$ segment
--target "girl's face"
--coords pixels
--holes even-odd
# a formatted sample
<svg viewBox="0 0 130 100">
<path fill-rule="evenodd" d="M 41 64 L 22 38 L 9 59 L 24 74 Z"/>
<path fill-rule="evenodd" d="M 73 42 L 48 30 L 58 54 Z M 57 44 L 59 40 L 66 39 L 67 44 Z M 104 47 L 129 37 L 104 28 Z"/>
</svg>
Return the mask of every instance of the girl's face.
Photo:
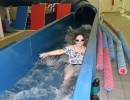
<svg viewBox="0 0 130 100">
<path fill-rule="evenodd" d="M 74 40 L 76 45 L 79 46 L 83 46 L 84 44 L 84 37 L 82 35 L 78 35 L 75 39 L 76 40 Z"/>
</svg>

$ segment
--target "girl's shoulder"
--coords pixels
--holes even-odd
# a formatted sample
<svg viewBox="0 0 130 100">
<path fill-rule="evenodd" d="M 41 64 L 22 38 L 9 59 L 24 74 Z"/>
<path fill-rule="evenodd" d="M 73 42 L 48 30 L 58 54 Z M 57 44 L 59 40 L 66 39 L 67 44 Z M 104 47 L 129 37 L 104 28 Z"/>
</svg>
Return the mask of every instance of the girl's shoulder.
<svg viewBox="0 0 130 100">
<path fill-rule="evenodd" d="M 70 49 L 73 50 L 74 50 L 74 45 L 70 45 L 66 47 Z"/>
</svg>

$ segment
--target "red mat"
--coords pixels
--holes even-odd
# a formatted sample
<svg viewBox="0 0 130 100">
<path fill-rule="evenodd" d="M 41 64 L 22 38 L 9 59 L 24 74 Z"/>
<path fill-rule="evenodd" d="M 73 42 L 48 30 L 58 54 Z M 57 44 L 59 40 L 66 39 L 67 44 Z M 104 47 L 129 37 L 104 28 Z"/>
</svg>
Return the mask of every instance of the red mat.
<svg viewBox="0 0 130 100">
<path fill-rule="evenodd" d="M 45 5 L 43 4 L 35 4 L 30 7 L 32 7 L 31 10 L 31 23 L 30 27 L 32 30 L 36 30 L 44 26 L 45 24 Z"/>
<path fill-rule="evenodd" d="M 71 5 L 72 4 L 67 3 L 69 4 L 65 4 L 59 3 L 61 4 L 57 4 L 55 9 L 56 11 L 56 19 L 59 19 L 69 14 L 70 13 Z"/>
</svg>

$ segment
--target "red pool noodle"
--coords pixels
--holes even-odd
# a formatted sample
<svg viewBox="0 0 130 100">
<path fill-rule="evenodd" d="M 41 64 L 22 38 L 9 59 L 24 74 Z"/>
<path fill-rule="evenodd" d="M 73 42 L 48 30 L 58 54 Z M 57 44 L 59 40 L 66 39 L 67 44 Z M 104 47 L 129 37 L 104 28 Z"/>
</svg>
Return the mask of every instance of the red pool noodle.
<svg viewBox="0 0 130 100">
<path fill-rule="evenodd" d="M 113 75 L 112 72 L 111 63 L 109 51 L 109 48 L 104 48 L 103 51 L 103 56 L 104 60 L 103 58 L 104 72 L 104 87 L 107 91 L 111 91 L 115 88 L 114 87 Z"/>
<path fill-rule="evenodd" d="M 114 89 L 114 83 L 112 82 L 107 82 L 104 84 L 104 88 L 109 91 L 112 91 L 110 90 Z"/>
<path fill-rule="evenodd" d="M 120 75 L 125 74 L 127 73 L 127 68 L 123 67 L 122 67 L 118 69 L 119 74 L 122 74 Z"/>
<path fill-rule="evenodd" d="M 43 4 L 35 4 L 31 6 L 31 15 L 30 24 L 31 22 L 30 27 L 32 30 L 36 30 L 41 28 L 45 26 L 45 5 Z"/>
<path fill-rule="evenodd" d="M 102 32 L 100 28 L 98 28 L 98 49 L 97 54 L 96 65 L 96 69 L 99 70 L 103 70 L 103 50 L 102 37 Z"/>
<path fill-rule="evenodd" d="M 104 21 L 115 33 L 119 32 L 119 29 L 108 21 L 109 20 L 104 19 Z"/>
</svg>

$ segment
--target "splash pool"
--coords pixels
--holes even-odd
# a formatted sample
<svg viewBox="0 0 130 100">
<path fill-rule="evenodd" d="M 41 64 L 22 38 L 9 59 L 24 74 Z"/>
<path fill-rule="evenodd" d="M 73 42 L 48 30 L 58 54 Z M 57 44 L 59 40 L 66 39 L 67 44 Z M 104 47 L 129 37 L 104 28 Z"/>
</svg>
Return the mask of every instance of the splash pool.
<svg viewBox="0 0 130 100">
<path fill-rule="evenodd" d="M 43 59 L 39 59 L 29 71 L 28 73 L 15 84 L 9 89 L 6 90 L 0 94 L 0 100 L 71 100 L 73 91 L 77 78 L 78 73 L 75 74 L 77 75 L 72 76 L 71 81 L 70 79 L 69 85 L 65 87 L 61 87 L 62 84 L 64 79 L 64 70 L 68 65 L 66 61 L 67 61 L 67 57 L 64 53 L 64 55 L 58 56 L 50 56 Z M 80 31 L 81 32 L 86 35 L 86 44 L 87 42 L 90 34 L 91 28 L 90 24 L 86 26 L 82 26 L 78 28 L 74 29 L 69 27 L 66 32 L 67 33 L 64 38 L 65 41 L 63 41 L 56 46 L 56 48 L 62 48 L 66 46 L 67 45 L 72 44 L 71 41 L 73 41 L 74 35 L 75 33 Z"/>
</svg>

